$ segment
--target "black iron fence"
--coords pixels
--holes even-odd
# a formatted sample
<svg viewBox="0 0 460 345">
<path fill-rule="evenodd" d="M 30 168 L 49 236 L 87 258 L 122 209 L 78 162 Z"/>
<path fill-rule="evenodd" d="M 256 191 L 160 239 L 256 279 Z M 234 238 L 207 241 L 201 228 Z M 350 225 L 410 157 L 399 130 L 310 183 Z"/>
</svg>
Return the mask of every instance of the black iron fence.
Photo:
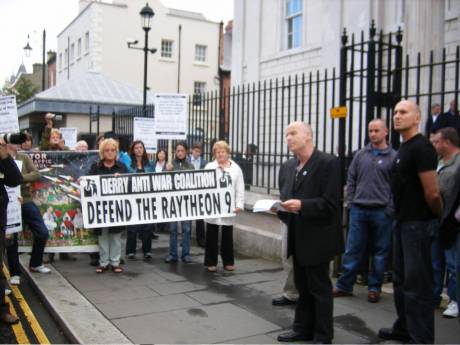
<svg viewBox="0 0 460 345">
<path fill-rule="evenodd" d="M 459 92 L 460 50 L 458 46 L 452 51 L 432 52 L 427 58 L 418 54 L 415 58 L 403 55 L 401 44 L 402 33 L 388 34 L 378 33 L 372 25 L 367 41 L 363 32 L 358 41 L 353 34 L 350 39 L 344 32 L 342 39 L 341 69 L 335 68 L 241 85 L 219 91 L 213 91 L 189 98 L 189 112 L 187 141 L 189 145 L 198 142 L 202 143 L 205 159 L 212 159 L 212 144 L 221 138 L 228 141 L 232 150 L 232 157 L 242 167 L 247 183 L 257 190 L 263 190 L 269 193 L 277 189 L 279 166 L 291 156 L 284 141 L 284 130 L 289 123 L 296 120 L 308 122 L 312 126 L 316 148 L 341 157 L 344 169 L 349 156 L 367 142 L 367 123 L 374 118 L 384 118 L 391 129 L 393 106 L 402 98 L 413 99 L 420 105 L 425 119 L 433 104 L 438 103 L 445 107 L 452 99 L 458 102 Z M 143 116 L 141 107 L 115 114 L 113 132 L 132 136 L 132 117 Z M 344 120 L 330 118 L 330 109 L 340 105 L 347 105 L 348 115 Z M 389 139 L 394 146 L 399 146 L 399 135 L 393 132 Z M 149 106 L 148 116 L 154 116 L 153 106 Z M 166 148 L 167 142 L 159 142 L 159 147 Z"/>
</svg>

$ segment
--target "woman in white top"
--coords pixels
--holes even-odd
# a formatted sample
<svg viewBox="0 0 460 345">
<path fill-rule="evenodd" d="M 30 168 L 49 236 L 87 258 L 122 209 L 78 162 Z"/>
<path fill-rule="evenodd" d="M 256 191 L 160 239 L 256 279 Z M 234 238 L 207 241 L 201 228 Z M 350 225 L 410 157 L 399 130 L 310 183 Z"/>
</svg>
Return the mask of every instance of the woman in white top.
<svg viewBox="0 0 460 345">
<path fill-rule="evenodd" d="M 205 258 L 205 265 L 210 273 L 217 271 L 218 253 L 218 239 L 219 227 L 222 227 L 221 246 L 220 252 L 225 271 L 234 271 L 233 232 L 233 225 L 234 217 L 216 218 L 206 220 L 207 226 L 206 235 Z M 242 170 L 234 161 L 230 159 L 230 149 L 228 144 L 224 141 L 217 141 L 213 147 L 213 153 L 215 160 L 207 164 L 205 169 L 215 169 L 217 172 L 217 176 L 221 176 L 221 179 L 226 179 L 231 182 L 233 197 L 235 201 L 235 206 L 234 213 L 238 214 L 244 209 L 244 194 L 245 188 Z"/>
<path fill-rule="evenodd" d="M 156 172 L 161 172 L 166 171 L 166 162 L 167 154 L 166 150 L 162 149 L 159 149 L 156 154 L 156 159 L 154 163 L 155 171 Z"/>
</svg>

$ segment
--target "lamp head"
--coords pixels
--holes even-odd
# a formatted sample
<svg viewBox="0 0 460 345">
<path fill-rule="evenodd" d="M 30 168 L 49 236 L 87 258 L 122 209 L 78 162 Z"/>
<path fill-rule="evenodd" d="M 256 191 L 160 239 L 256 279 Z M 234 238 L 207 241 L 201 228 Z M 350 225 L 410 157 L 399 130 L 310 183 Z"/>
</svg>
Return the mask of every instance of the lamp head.
<svg viewBox="0 0 460 345">
<path fill-rule="evenodd" d="M 29 34 L 28 36 L 27 43 L 25 47 L 23 48 L 25 53 L 26 57 L 30 57 L 32 49 L 32 48 L 29 43 Z"/>
<path fill-rule="evenodd" d="M 146 2 L 146 6 L 144 6 L 140 12 L 142 28 L 147 31 L 150 30 L 151 26 L 151 20 L 154 16 L 155 15 L 154 12 L 150 6 Z"/>
</svg>

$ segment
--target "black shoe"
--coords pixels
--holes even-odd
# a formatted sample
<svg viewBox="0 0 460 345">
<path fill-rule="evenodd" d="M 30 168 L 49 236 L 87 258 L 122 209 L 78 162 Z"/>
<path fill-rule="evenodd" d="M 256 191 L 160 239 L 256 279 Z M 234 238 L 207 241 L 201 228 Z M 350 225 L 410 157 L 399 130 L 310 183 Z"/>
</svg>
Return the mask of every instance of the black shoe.
<svg viewBox="0 0 460 345">
<path fill-rule="evenodd" d="M 277 306 L 281 306 L 294 305 L 298 302 L 290 300 L 284 296 L 280 296 L 282 297 L 274 298 L 272 300 L 272 305 Z"/>
<path fill-rule="evenodd" d="M 198 240 L 197 243 L 199 247 L 204 248 L 205 248 L 205 240 Z"/>
<path fill-rule="evenodd" d="M 152 239 L 154 240 L 158 240 L 159 238 L 160 237 L 156 234 L 152 234 Z"/>
<path fill-rule="evenodd" d="M 313 336 L 296 332 L 297 331 L 289 331 L 278 335 L 277 340 L 280 342 L 288 342 L 305 341 L 309 341 L 313 340 Z"/>
<path fill-rule="evenodd" d="M 379 330 L 378 335 L 381 339 L 388 340 L 395 340 L 399 341 L 406 342 L 410 341 L 410 336 L 407 334 L 396 332 L 393 329 L 389 328 L 383 328 Z"/>
</svg>

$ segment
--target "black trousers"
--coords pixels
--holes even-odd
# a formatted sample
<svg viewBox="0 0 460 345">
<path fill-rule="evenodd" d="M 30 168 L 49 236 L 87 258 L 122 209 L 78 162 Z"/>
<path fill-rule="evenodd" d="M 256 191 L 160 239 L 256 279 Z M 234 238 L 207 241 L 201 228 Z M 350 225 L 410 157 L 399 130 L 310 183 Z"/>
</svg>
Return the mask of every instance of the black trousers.
<svg viewBox="0 0 460 345">
<path fill-rule="evenodd" d="M 207 223 L 206 230 L 205 260 L 205 266 L 216 266 L 218 262 L 218 245 L 219 225 Z M 233 226 L 221 226 L 222 230 L 220 252 L 222 260 L 224 266 L 230 265 L 234 265 L 233 237 Z"/>
<path fill-rule="evenodd" d="M 204 220 L 196 220 L 196 241 L 199 243 L 197 244 L 205 243 L 205 225 Z"/>
<path fill-rule="evenodd" d="M 5 301 L 6 278 L 3 271 L 3 267 L 5 248 L 5 229 L 0 228 L 0 315 L 4 315 L 4 314 L 9 312 L 9 308 L 7 303 Z"/>
<path fill-rule="evenodd" d="M 9 271 L 11 276 L 20 276 L 21 272 L 18 249 L 18 235 L 16 232 L 13 236 L 13 240 L 11 244 L 6 247 L 7 258 Z M 45 247 L 47 242 L 47 238 L 37 236 L 33 232 L 33 243 L 29 266 L 30 267 L 40 267 L 43 263 L 43 255 Z"/>
<path fill-rule="evenodd" d="M 434 344 L 434 314 L 435 306 L 433 293 L 434 289 L 433 273 L 431 257 L 431 247 L 433 239 L 432 226 L 432 220 L 423 222 L 411 222 L 397 223 L 394 229 L 393 240 L 393 277 L 394 299 L 398 317 L 393 327 L 396 332 L 409 335 L 413 343 L 421 344 L 425 343 Z"/>
<path fill-rule="evenodd" d="M 130 226 L 127 229 L 126 254 L 135 254 L 137 245 L 137 236 L 139 235 L 142 241 L 142 250 L 144 254 L 150 253 L 152 245 L 153 225 L 147 224 L 140 225 L 136 225 Z"/>
<path fill-rule="evenodd" d="M 313 338 L 315 341 L 328 343 L 332 341 L 333 337 L 333 306 L 332 285 L 329 275 L 329 262 L 311 266 L 302 266 L 294 257 L 294 281 L 299 293 L 299 298 L 296 306 L 293 330 Z"/>
</svg>

